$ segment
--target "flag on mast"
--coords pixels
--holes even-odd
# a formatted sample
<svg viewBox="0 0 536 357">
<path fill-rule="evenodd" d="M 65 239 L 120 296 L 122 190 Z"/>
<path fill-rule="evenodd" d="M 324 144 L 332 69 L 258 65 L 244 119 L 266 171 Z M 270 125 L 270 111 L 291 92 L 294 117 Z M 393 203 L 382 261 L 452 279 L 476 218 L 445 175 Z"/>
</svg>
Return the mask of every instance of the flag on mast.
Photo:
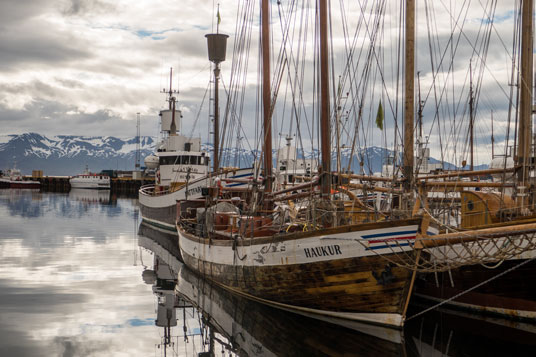
<svg viewBox="0 0 536 357">
<path fill-rule="evenodd" d="M 384 119 L 383 108 L 380 100 L 377 113 L 376 119 L 376 123 L 377 127 L 381 130 L 383 130 L 383 121 Z"/>
</svg>

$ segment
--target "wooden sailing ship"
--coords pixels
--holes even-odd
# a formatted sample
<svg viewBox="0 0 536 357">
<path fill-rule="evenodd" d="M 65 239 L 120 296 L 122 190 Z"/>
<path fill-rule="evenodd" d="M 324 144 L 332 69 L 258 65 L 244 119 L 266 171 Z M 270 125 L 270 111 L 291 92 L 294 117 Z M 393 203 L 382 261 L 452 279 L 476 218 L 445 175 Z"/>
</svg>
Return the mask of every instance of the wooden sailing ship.
<svg viewBox="0 0 536 357">
<path fill-rule="evenodd" d="M 271 120 L 275 98 L 271 97 L 268 1 L 262 1 L 262 18 L 263 158 L 263 171 L 247 182 L 248 189 L 221 188 L 215 179 L 204 191 L 201 198 L 178 200 L 177 205 L 177 227 L 180 251 L 186 265 L 206 278 L 237 294 L 285 309 L 296 311 L 343 324 L 355 320 L 395 327 L 403 325 L 417 272 L 434 273 L 511 258 L 535 248 L 533 238 L 536 228 L 533 221 L 520 221 L 496 226 L 468 227 L 451 233 L 439 231 L 429 213 L 426 192 L 436 187 L 481 187 L 481 182 L 454 182 L 435 176 L 422 177 L 415 174 L 414 142 L 414 0 L 406 1 L 404 143 L 402 174 L 401 178 L 387 178 L 332 172 L 327 25 L 327 1 L 320 0 L 318 4 L 319 38 L 319 75 L 321 166 L 316 174 L 286 188 L 273 189 Z M 354 189 L 384 191 L 396 197 L 397 208 L 384 213 L 373 210 L 358 198 Z M 389 185 L 382 187 L 352 183 L 351 178 L 367 182 L 382 181 Z M 240 179 L 224 179 L 225 183 L 247 183 Z M 460 177 L 461 173 L 450 173 L 444 177 Z M 512 244 L 519 249 L 507 249 L 504 243 Z"/>
<path fill-rule="evenodd" d="M 322 166 L 318 179 L 275 192 L 272 191 L 271 122 L 270 71 L 268 1 L 262 1 L 262 30 L 264 153 L 263 179 L 252 181 L 253 188 L 247 191 L 227 192 L 232 197 L 227 196 L 216 186 L 208 187 L 202 200 L 182 200 L 177 203 L 179 243 L 181 254 L 187 266 L 209 279 L 234 292 L 272 305 L 324 317 L 332 321 L 358 320 L 395 327 L 402 326 L 411 290 L 413 271 L 396 265 L 401 256 L 392 252 L 393 243 L 406 258 L 415 254 L 411 243 L 421 231 L 422 217 L 390 218 L 375 222 L 352 224 L 353 213 L 344 211 L 344 202 L 335 200 L 334 191 L 344 190 L 342 181 L 338 183 L 331 174 L 331 161 L 327 25 L 327 1 L 321 0 L 319 4 L 320 64 Z M 310 212 L 318 218 L 303 225 L 296 225 L 276 218 L 276 203 L 301 204 L 307 201 Z M 244 205 L 256 208 L 247 210 Z M 413 164 L 409 158 L 408 167 Z"/>
</svg>

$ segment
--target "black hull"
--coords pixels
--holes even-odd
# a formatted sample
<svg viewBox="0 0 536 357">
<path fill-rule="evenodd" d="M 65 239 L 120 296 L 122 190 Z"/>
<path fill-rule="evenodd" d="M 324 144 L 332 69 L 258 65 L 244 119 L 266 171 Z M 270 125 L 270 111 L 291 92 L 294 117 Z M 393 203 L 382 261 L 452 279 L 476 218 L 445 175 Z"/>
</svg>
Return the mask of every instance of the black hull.
<svg viewBox="0 0 536 357">
<path fill-rule="evenodd" d="M 448 272 L 437 273 L 437 285 L 435 274 L 429 274 L 421 275 L 416 281 L 415 296 L 432 300 L 437 302 L 446 300 L 456 295 L 466 291 L 487 280 L 495 277 L 502 273 L 504 274 L 477 288 L 447 303 L 447 304 L 457 308 L 469 310 L 490 315 L 500 315 L 510 318 L 536 320 L 536 276 L 536 261 L 532 261 L 518 268 L 514 268 L 526 260 L 505 260 L 496 269 L 490 269 L 480 265 L 474 265 L 458 268 L 451 271 L 453 286 Z M 516 269 L 507 272 L 511 268 Z"/>
</svg>

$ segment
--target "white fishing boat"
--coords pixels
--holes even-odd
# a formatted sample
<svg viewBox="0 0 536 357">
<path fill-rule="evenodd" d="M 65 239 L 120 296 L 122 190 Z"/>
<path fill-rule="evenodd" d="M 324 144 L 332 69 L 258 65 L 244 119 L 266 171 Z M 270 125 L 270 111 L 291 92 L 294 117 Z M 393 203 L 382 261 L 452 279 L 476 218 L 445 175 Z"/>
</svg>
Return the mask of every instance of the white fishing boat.
<svg viewBox="0 0 536 357">
<path fill-rule="evenodd" d="M 91 173 L 86 165 L 85 172 L 79 175 L 74 176 L 69 179 L 69 181 L 71 188 L 92 189 L 110 189 L 111 185 L 111 181 L 109 176 L 101 173 L 102 174 Z"/>
<path fill-rule="evenodd" d="M 170 88 L 168 95 L 169 109 L 160 111 L 162 140 L 154 154 L 146 157 L 144 161 L 147 168 L 156 170 L 155 183 L 143 186 L 139 189 L 139 199 L 142 219 L 147 223 L 176 235 L 176 204 L 177 200 L 201 198 L 204 187 L 208 187 L 210 182 L 217 180 L 220 187 L 227 188 L 235 188 L 239 186 L 246 186 L 245 182 L 230 182 L 226 180 L 246 180 L 252 176 L 252 169 L 224 168 L 220 169 L 217 162 L 214 163 L 213 173 L 209 174 L 210 157 L 208 152 L 201 149 L 201 138 L 194 138 L 183 135 L 178 132 L 177 128 L 181 126 L 182 115 L 180 110 L 176 110 L 176 99 L 171 88 L 172 82 L 172 69 L 170 75 Z M 218 157 L 217 141 L 214 145 L 214 157 Z"/>
</svg>

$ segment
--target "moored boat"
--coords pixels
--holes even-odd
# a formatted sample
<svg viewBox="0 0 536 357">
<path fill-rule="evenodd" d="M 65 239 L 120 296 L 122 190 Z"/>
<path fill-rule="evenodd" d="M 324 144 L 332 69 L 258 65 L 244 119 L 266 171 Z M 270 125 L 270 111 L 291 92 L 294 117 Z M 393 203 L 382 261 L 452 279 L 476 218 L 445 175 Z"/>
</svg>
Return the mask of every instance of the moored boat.
<svg viewBox="0 0 536 357">
<path fill-rule="evenodd" d="M 186 199 L 177 202 L 177 226 L 181 255 L 186 265 L 204 277 L 233 292 L 267 304 L 344 324 L 351 320 L 398 328 L 402 327 L 412 287 L 414 272 L 402 266 L 402 258 L 417 259 L 413 245 L 418 234 L 429 226 L 423 224 L 422 217 L 402 218 L 393 216 L 372 220 L 368 214 L 346 209 L 346 204 L 354 201 L 356 197 L 344 188 L 344 182 L 331 173 L 331 133 L 330 128 L 327 35 L 327 1 L 319 1 L 319 31 L 321 73 L 318 91 L 322 93 L 320 117 L 321 166 L 309 182 L 273 191 L 271 136 L 272 100 L 270 94 L 269 1 L 263 0 L 261 8 L 262 37 L 263 147 L 263 178 L 257 177 L 251 182 L 252 189 L 245 192 L 226 192 L 213 184 L 200 199 Z"/>
<path fill-rule="evenodd" d="M 3 176 L 0 176 L 0 188 L 7 188 L 28 189 L 39 189 L 41 185 L 39 181 L 29 180 L 25 180 L 22 175 L 20 170 L 16 168 L 13 168 L 6 171 L 7 175 Z"/>
<path fill-rule="evenodd" d="M 233 230 L 226 232 L 227 227 L 223 226 L 221 231 L 214 231 L 211 237 L 198 237 L 193 232 L 203 229 L 197 226 L 187 230 L 185 220 L 178 221 L 179 244 L 184 262 L 202 275 L 232 291 L 253 299 L 283 308 L 342 321 L 346 320 L 363 321 L 384 325 L 398 327 L 402 326 L 404 311 L 410 292 L 411 271 L 388 263 L 389 259 L 396 263 L 400 257 L 392 252 L 385 240 L 387 236 L 393 241 L 402 240 L 408 255 L 413 251 L 407 242 L 414 239 L 419 229 L 420 218 L 340 227 L 316 231 L 287 233 L 275 232 L 253 238 L 237 234 Z"/>
<path fill-rule="evenodd" d="M 109 176 L 105 174 L 100 173 L 100 174 L 90 172 L 87 165 L 84 173 L 71 177 L 69 181 L 71 188 L 88 189 L 110 189 L 111 185 L 111 181 Z"/>
<path fill-rule="evenodd" d="M 220 186 L 226 188 L 248 187 L 246 180 L 252 176 L 252 169 L 225 168 L 219 169 L 216 163 L 212 174 L 209 174 L 210 157 L 207 151 L 202 150 L 200 138 L 187 137 L 177 132 L 182 116 L 181 111 L 175 109 L 176 99 L 171 88 L 172 82 L 172 69 L 170 75 L 170 88 L 168 92 L 169 109 L 160 111 L 161 123 L 161 130 L 163 138 L 155 153 L 144 160 L 147 167 L 156 171 L 155 183 L 143 186 L 139 189 L 139 199 L 142 219 L 149 224 L 167 231 L 176 237 L 175 221 L 177 216 L 176 205 L 177 200 L 201 198 L 202 190 L 217 179 Z M 226 179 L 237 180 L 243 180 L 243 182 L 227 182 Z M 216 149 L 218 143 L 214 143 L 215 156 L 218 155 Z"/>
<path fill-rule="evenodd" d="M 493 130 L 492 133 L 492 161 L 489 170 L 437 175 L 429 179 L 452 179 L 454 182 L 436 183 L 436 189 L 450 184 L 459 196 L 457 205 L 443 202 L 438 203 L 440 210 L 453 206 L 459 221 L 457 226 L 447 225 L 448 230 L 462 234 L 470 229 L 495 230 L 495 243 L 476 242 L 469 246 L 462 244 L 453 245 L 449 257 L 454 263 L 462 258 L 468 260 L 463 266 L 453 265 L 432 273 L 422 274 L 416 282 L 416 295 L 445 305 L 485 314 L 536 321 L 536 290 L 531 282 L 536 276 L 536 238 L 533 230 L 524 232 L 522 238 L 512 239 L 510 231 L 536 222 L 535 178 L 532 107 L 533 86 L 518 86 L 517 93 L 511 91 L 510 106 L 517 100 L 519 115 L 516 124 L 517 132 L 515 156 L 511 156 L 510 148 L 505 144 L 504 154 L 493 156 Z M 518 75 L 522 82 L 531 82 L 533 77 L 533 17 L 534 5 L 532 0 L 521 4 L 514 23 L 521 28 L 519 66 L 512 70 L 512 76 Z M 474 116 L 470 115 L 470 168 L 473 169 L 473 136 Z M 469 102 L 472 114 L 474 99 L 471 86 Z M 460 182 L 461 175 L 470 178 L 472 182 Z M 475 190 L 464 188 L 474 184 Z M 487 176 L 493 180 L 479 180 Z M 493 129 L 493 111 L 490 121 Z"/>
</svg>

